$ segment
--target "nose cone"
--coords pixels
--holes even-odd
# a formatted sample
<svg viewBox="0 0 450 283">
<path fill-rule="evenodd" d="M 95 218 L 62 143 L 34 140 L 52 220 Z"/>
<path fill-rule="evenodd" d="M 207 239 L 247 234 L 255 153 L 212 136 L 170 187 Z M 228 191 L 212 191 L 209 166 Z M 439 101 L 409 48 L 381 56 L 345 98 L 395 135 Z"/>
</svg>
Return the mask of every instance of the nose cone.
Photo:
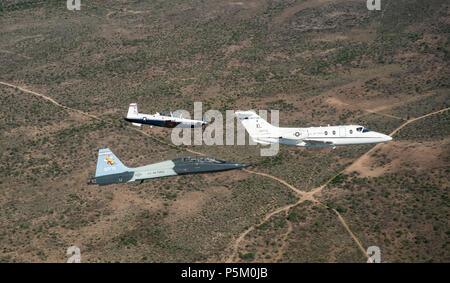
<svg viewBox="0 0 450 283">
<path fill-rule="evenodd" d="M 384 142 L 387 142 L 392 140 L 392 137 L 391 137 L 387 135 L 382 134 L 382 138 Z"/>
<path fill-rule="evenodd" d="M 387 142 L 393 140 L 391 139 L 393 138 L 388 135 L 382 134 L 384 133 L 374 132 L 368 132 L 368 134 L 373 133 L 372 135 L 379 141 L 377 142 Z"/>
<path fill-rule="evenodd" d="M 251 165 L 251 163 L 234 163 L 234 166 L 237 168 L 243 168 L 247 167 Z"/>
</svg>

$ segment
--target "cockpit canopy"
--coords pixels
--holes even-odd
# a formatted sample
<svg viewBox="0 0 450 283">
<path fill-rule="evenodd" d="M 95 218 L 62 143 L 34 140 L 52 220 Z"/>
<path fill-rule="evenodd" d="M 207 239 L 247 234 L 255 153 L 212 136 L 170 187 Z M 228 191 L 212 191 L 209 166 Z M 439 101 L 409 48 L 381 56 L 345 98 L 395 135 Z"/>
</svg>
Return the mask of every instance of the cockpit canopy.
<svg viewBox="0 0 450 283">
<path fill-rule="evenodd" d="M 161 112 L 157 112 L 156 115 L 162 116 L 173 117 L 182 118 L 182 114 L 177 111 L 171 112 L 173 111 L 159 111 Z"/>
<path fill-rule="evenodd" d="M 356 129 L 357 132 L 361 132 L 364 133 L 372 131 L 368 128 L 365 128 L 361 126 L 358 126 Z"/>
<path fill-rule="evenodd" d="M 172 112 L 170 111 L 161 111 L 156 113 L 159 114 L 161 116 L 167 116 L 171 117 L 172 116 Z"/>
<path fill-rule="evenodd" d="M 183 156 L 182 161 L 186 162 L 190 162 L 207 163 L 216 163 L 218 164 L 225 163 L 225 161 L 218 159 L 214 157 L 206 156 L 187 156 L 189 157 L 184 157 Z"/>
</svg>

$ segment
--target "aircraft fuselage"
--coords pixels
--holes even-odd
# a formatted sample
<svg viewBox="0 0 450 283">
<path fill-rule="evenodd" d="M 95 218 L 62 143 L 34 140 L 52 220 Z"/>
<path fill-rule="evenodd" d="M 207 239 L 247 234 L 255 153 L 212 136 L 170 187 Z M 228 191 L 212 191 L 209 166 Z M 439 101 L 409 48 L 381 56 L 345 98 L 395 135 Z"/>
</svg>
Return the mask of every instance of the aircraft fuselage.
<svg viewBox="0 0 450 283">
<path fill-rule="evenodd" d="M 99 150 L 95 177 L 89 179 L 88 184 L 106 185 L 118 183 L 124 183 L 138 181 L 143 182 L 144 180 L 179 175 L 212 172 L 223 171 L 244 168 L 251 164 L 230 162 L 221 160 L 210 156 L 189 156 L 142 166 L 134 168 L 127 167 L 107 148 Z"/>
<path fill-rule="evenodd" d="M 144 124 L 161 127 L 174 128 L 178 126 L 181 127 L 185 127 L 189 128 L 200 127 L 206 124 L 205 122 L 201 121 L 168 116 L 156 115 L 138 114 L 134 117 L 125 117 L 124 119 L 129 122 L 137 124 Z"/>
<path fill-rule="evenodd" d="M 260 133 L 260 136 L 256 138 L 255 142 L 268 143 L 275 143 L 277 142 L 281 144 L 311 147 L 324 147 L 349 145 L 378 143 L 385 142 L 392 140 L 391 137 L 381 133 L 371 131 L 361 126 L 355 125 L 343 125 L 341 126 L 311 127 L 307 128 L 277 128 L 278 132 L 278 137 L 274 137 L 273 132 L 267 133 L 267 137 L 264 137 L 263 129 Z"/>
</svg>

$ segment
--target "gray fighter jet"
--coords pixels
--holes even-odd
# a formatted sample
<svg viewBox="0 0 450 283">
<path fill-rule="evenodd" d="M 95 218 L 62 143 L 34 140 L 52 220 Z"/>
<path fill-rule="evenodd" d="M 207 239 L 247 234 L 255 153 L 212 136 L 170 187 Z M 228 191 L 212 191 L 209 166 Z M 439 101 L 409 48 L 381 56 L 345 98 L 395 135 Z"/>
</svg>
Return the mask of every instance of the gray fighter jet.
<svg viewBox="0 0 450 283">
<path fill-rule="evenodd" d="M 88 180 L 88 184 L 107 185 L 111 184 L 138 181 L 142 182 L 147 179 L 186 174 L 221 171 L 244 168 L 251 164 L 236 163 L 224 161 L 213 157 L 205 156 L 191 156 L 174 159 L 135 168 L 128 168 L 115 156 L 109 148 L 99 149 L 95 177 Z"/>
</svg>

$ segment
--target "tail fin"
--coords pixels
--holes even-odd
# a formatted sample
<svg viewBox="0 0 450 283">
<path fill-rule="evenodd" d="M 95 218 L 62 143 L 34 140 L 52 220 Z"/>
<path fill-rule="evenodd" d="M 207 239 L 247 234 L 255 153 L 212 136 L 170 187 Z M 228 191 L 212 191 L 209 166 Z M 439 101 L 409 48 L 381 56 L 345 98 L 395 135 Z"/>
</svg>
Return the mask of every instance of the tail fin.
<svg viewBox="0 0 450 283">
<path fill-rule="evenodd" d="M 95 177 L 98 177 L 113 174 L 121 173 L 130 170 L 130 169 L 123 164 L 112 152 L 109 148 L 102 148 L 104 149 L 99 149 L 98 153 L 98 157 L 96 170 Z"/>
<path fill-rule="evenodd" d="M 136 103 L 131 103 L 128 110 L 127 117 L 129 119 L 138 118 L 138 108 Z M 137 123 L 132 123 L 132 125 L 141 127 L 140 126 L 143 124 Z"/>
<path fill-rule="evenodd" d="M 254 112 L 252 111 L 236 111 L 235 113 L 238 118 L 249 134 L 252 139 L 256 141 L 260 138 L 270 138 L 278 136 L 278 127 L 273 126 Z"/>
</svg>

